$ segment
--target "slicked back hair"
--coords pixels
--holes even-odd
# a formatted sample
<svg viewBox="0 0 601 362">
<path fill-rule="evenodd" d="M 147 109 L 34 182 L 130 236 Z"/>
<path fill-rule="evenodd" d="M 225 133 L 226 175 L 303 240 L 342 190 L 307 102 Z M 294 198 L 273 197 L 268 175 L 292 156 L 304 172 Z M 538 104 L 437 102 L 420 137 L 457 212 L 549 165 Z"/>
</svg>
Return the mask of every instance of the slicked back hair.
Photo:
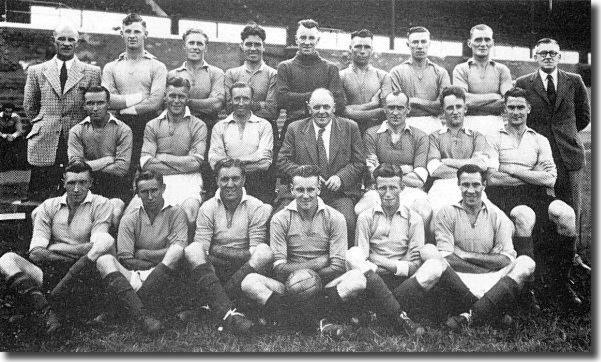
<svg viewBox="0 0 601 362">
<path fill-rule="evenodd" d="M 299 21 L 298 22 L 298 27 L 302 26 L 306 28 L 317 28 L 318 31 L 319 29 L 319 23 L 316 21 L 312 19 L 304 19 Z"/>
<path fill-rule="evenodd" d="M 190 28 L 186 30 L 182 36 L 184 43 L 189 35 L 194 33 L 202 35 L 205 39 L 205 41 L 208 45 L 209 40 L 208 36 L 202 29 L 198 28 Z"/>
<path fill-rule="evenodd" d="M 223 169 L 228 168 L 237 168 L 241 170 L 241 175 L 245 178 L 246 174 L 246 170 L 244 165 L 242 161 L 239 159 L 227 158 L 221 160 L 216 163 L 215 167 L 215 171 L 216 179 L 218 180 L 220 175 L 220 171 Z"/>
<path fill-rule="evenodd" d="M 373 177 L 376 182 L 378 177 L 389 178 L 396 177 L 398 176 L 402 181 L 403 175 L 402 169 L 397 165 L 386 163 L 382 163 L 375 169 L 373 173 Z"/>
<path fill-rule="evenodd" d="M 506 103 L 509 97 L 520 98 L 524 98 L 528 104 L 530 103 L 528 99 L 528 94 L 526 90 L 519 87 L 513 87 L 506 92 L 504 96 L 504 100 Z"/>
<path fill-rule="evenodd" d="M 264 29 L 259 25 L 253 22 L 248 24 L 244 27 L 244 28 L 241 33 L 241 40 L 243 41 L 248 37 L 254 35 L 259 37 L 264 43 L 266 38 L 266 33 Z"/>
<path fill-rule="evenodd" d="M 493 29 L 489 26 L 485 24 L 480 24 L 473 26 L 470 30 L 470 40 L 475 30 L 490 30 L 494 35 Z"/>
<path fill-rule="evenodd" d="M 444 107 L 444 98 L 451 95 L 455 96 L 457 98 L 462 99 L 465 104 L 466 100 L 466 94 L 463 88 L 462 88 L 458 86 L 451 85 L 451 86 L 444 87 L 441 93 L 440 97 L 440 101 L 441 107 L 445 108 Z"/>
<path fill-rule="evenodd" d="M 355 31 L 351 33 L 351 39 L 356 38 L 354 37 L 369 38 L 373 39 L 374 35 L 370 30 L 366 29 L 360 29 L 362 30 Z"/>
<path fill-rule="evenodd" d="M 136 191 L 137 192 L 138 183 L 141 181 L 153 180 L 157 181 L 159 185 L 164 185 L 163 176 L 161 173 L 151 170 L 141 170 L 136 173 L 134 183 Z"/>
<path fill-rule="evenodd" d="M 144 28 L 146 28 L 146 23 L 140 15 L 136 13 L 129 13 L 124 19 L 123 17 L 122 24 L 124 26 L 128 26 L 134 23 L 139 22 L 141 23 Z"/>
<path fill-rule="evenodd" d="M 63 178 L 68 173 L 75 173 L 80 174 L 78 173 L 88 172 L 90 179 L 93 179 L 93 171 L 91 167 L 86 163 L 82 161 L 77 161 L 70 163 L 65 169 L 63 173 Z"/>
<path fill-rule="evenodd" d="M 468 164 L 461 166 L 457 171 L 457 179 L 459 180 L 462 174 L 465 173 L 479 173 L 481 176 L 481 180 L 484 184 L 485 183 L 487 178 L 487 172 L 486 170 L 482 170 L 479 166 L 472 164 Z"/>
<path fill-rule="evenodd" d="M 414 33 L 426 33 L 430 34 L 430 32 L 426 27 L 420 26 L 413 26 L 415 27 L 410 27 L 407 33 L 407 37 L 408 39 L 410 35 Z"/>
<path fill-rule="evenodd" d="M 106 96 L 106 98 L 107 104 L 110 100 L 110 91 L 106 88 L 103 86 L 97 85 L 93 85 L 89 87 L 84 91 L 84 96 L 88 93 L 99 93 L 104 92 Z"/>
</svg>

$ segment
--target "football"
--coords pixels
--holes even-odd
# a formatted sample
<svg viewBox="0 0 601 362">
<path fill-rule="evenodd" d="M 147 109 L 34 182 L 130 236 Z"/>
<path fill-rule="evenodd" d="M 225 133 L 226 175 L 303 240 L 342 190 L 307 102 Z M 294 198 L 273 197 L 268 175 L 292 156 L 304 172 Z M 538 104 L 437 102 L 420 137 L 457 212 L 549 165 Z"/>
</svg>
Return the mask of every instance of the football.
<svg viewBox="0 0 601 362">
<path fill-rule="evenodd" d="M 286 282 L 286 288 L 287 294 L 291 300 L 298 301 L 306 301 L 317 295 L 322 288 L 321 280 L 317 272 L 309 269 L 302 269 L 292 272 L 289 276 Z"/>
</svg>

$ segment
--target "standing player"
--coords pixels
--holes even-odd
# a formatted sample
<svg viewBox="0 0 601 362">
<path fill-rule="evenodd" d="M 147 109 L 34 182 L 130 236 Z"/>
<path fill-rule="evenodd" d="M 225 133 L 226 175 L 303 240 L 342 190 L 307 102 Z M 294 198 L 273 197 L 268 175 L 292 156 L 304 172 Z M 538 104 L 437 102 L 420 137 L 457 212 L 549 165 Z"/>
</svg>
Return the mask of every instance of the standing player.
<svg viewBox="0 0 601 362">
<path fill-rule="evenodd" d="M 293 121 L 307 117 L 307 110 L 306 106 L 310 99 L 313 91 L 319 88 L 328 89 L 332 94 L 338 115 L 342 115 L 345 109 L 344 93 L 338 70 L 335 64 L 322 58 L 316 50 L 320 37 L 319 25 L 315 20 L 307 19 L 298 22 L 298 28 L 295 36 L 298 51 L 294 58 L 281 62 L 277 68 L 276 97 L 278 109 L 285 109 L 287 113 L 286 123 L 280 133 L 280 140 L 284 137 L 288 125 Z"/>
<path fill-rule="evenodd" d="M 459 64 L 453 69 L 453 85 L 463 88 L 466 93 L 466 103 L 469 111 L 465 121 L 467 128 L 477 130 L 486 135 L 493 134 L 504 124 L 499 116 L 503 110 L 503 94 L 512 87 L 511 75 L 508 67 L 491 59 L 491 52 L 494 45 L 493 30 L 485 24 L 480 24 L 473 27 L 470 31 L 470 38 L 467 45 L 472 49 L 472 57 L 467 62 Z"/>
<path fill-rule="evenodd" d="M 451 84 L 449 75 L 446 69 L 434 63 L 427 58 L 430 44 L 430 32 L 423 26 L 410 27 L 407 36 L 407 44 L 411 52 L 411 57 L 401 64 L 391 69 L 390 74 L 393 90 L 400 91 L 408 96 L 411 109 L 406 122 L 411 126 L 418 128 L 427 133 L 440 129 L 441 123 L 438 117 L 441 112 L 439 98 L 443 89 Z"/>
<path fill-rule="evenodd" d="M 42 64 L 31 66 L 28 70 L 24 93 L 23 106 L 27 116 L 31 118 L 32 128 L 27 137 L 27 160 L 32 167 L 28 193 L 28 199 L 42 202 L 49 197 L 59 196 L 63 169 L 68 164 L 67 141 L 70 128 L 85 118 L 83 90 L 100 83 L 100 71 L 98 67 L 81 62 L 75 55 L 79 37 L 77 29 L 71 24 L 62 23 L 58 25 L 53 34 L 57 56 Z"/>
<path fill-rule="evenodd" d="M 105 65 L 102 77 L 102 85 L 110 91 L 110 108 L 119 111 L 120 119 L 130 127 L 133 135 L 132 154 L 129 177 L 131 178 L 138 166 L 143 142 L 144 130 L 147 122 L 155 117 L 160 109 L 165 92 L 165 88 L 167 71 L 165 65 L 154 56 L 145 50 L 145 41 L 148 35 L 145 21 L 137 14 L 132 13 L 126 16 L 122 22 L 121 35 L 125 44 L 125 52 L 120 54 L 117 59 Z"/>
<path fill-rule="evenodd" d="M 373 35 L 369 30 L 364 29 L 351 33 L 351 40 L 350 49 L 352 62 L 350 66 L 340 72 L 340 76 L 346 99 L 345 116 L 356 121 L 362 134 L 369 128 L 380 123 L 383 115 L 383 110 L 381 103 L 391 91 L 391 86 L 390 77 L 384 70 L 373 67 L 370 63 L 373 50 Z"/>
</svg>

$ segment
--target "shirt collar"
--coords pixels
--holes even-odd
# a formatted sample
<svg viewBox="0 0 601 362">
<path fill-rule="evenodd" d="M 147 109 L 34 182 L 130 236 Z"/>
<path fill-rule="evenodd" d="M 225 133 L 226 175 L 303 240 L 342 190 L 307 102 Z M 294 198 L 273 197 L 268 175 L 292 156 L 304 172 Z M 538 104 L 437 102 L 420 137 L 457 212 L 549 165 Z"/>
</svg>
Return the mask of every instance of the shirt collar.
<svg viewBox="0 0 601 362">
<path fill-rule="evenodd" d="M 245 188 L 243 186 L 242 191 L 242 197 L 240 203 L 241 204 L 249 200 L 249 196 L 246 192 Z M 214 196 L 216 200 L 220 203 L 223 203 L 220 196 L 220 189 L 219 187 L 216 191 Z"/>
<path fill-rule="evenodd" d="M 464 132 L 464 133 L 468 135 L 472 135 L 473 133 L 473 131 L 472 130 L 468 128 L 462 127 L 460 130 Z M 449 128 L 445 125 L 443 125 L 440 129 L 439 133 L 442 134 L 448 132 Z"/>
<path fill-rule="evenodd" d="M 498 131 L 506 134 L 510 134 L 509 133 L 507 130 L 507 125 L 503 125 Z M 527 126 L 526 127 L 526 131 L 524 132 L 528 132 L 531 133 L 536 134 L 536 131 L 535 131 L 531 128 Z"/>
<path fill-rule="evenodd" d="M 375 132 L 378 133 L 383 133 L 389 130 L 388 122 L 385 120 L 380 126 L 380 128 Z M 412 134 L 412 132 L 410 127 L 406 122 L 402 132 L 407 131 Z"/>
<path fill-rule="evenodd" d="M 400 203 L 398 208 L 394 213 L 406 219 L 408 219 L 409 213 L 407 206 L 402 203 Z M 379 213 L 381 214 L 385 214 L 381 204 L 378 203 L 378 204 L 373 207 L 373 214 Z"/>
<path fill-rule="evenodd" d="M 482 202 L 483 203 L 482 210 L 484 210 L 488 211 L 488 210 L 491 206 L 491 204 L 489 200 L 485 199 L 483 199 Z M 461 209 L 466 210 L 462 203 L 462 200 L 459 200 L 451 204 L 453 207 Z"/>
<path fill-rule="evenodd" d="M 147 51 L 145 49 L 141 57 L 148 59 L 156 59 L 156 57 Z M 127 53 L 125 51 L 118 56 L 118 60 L 121 61 L 121 60 L 125 60 L 126 58 Z"/>
<path fill-rule="evenodd" d="M 111 122 L 117 124 L 117 120 L 119 119 L 115 118 L 109 111 L 109 119 L 107 122 L 107 124 Z M 91 124 L 91 120 L 89 116 L 87 116 L 87 117 L 83 119 L 82 124 Z"/>
<path fill-rule="evenodd" d="M 474 63 L 475 62 L 476 62 L 475 58 L 473 57 L 472 57 L 468 59 L 467 62 L 470 65 Z M 489 64 L 490 64 L 494 66 L 496 63 L 496 61 L 492 59 L 490 59 L 488 60 Z"/>
<path fill-rule="evenodd" d="M 246 122 L 249 123 L 256 123 L 260 121 L 260 118 L 255 115 L 251 112 L 251 116 L 249 118 Z M 233 113 L 230 114 L 223 120 L 227 123 L 235 122 L 235 120 L 233 117 Z"/>
<path fill-rule="evenodd" d="M 82 202 L 81 204 L 90 203 L 92 202 L 93 194 L 89 190 L 85 198 Z M 62 196 L 61 196 L 59 201 L 61 205 L 68 205 L 67 200 L 67 193 L 66 193 Z"/>
<path fill-rule="evenodd" d="M 66 67 L 68 71 L 70 70 L 76 59 L 76 56 L 72 56 L 74 57 L 69 60 L 63 62 L 66 63 Z M 63 61 L 61 60 L 55 55 L 53 59 L 54 59 L 56 65 L 59 72 L 62 67 Z"/>
<path fill-rule="evenodd" d="M 256 70 L 252 70 L 247 67 L 245 62 L 242 66 L 245 71 L 249 73 L 255 73 L 260 72 L 265 70 L 266 64 L 262 59 L 261 64 Z"/>
<path fill-rule="evenodd" d="M 550 74 L 553 78 L 553 82 L 555 83 L 555 87 L 557 87 L 558 73 L 558 68 L 556 67 L 551 73 L 547 73 L 539 69 L 539 74 L 542 80 L 545 81 L 547 80 L 547 76 Z"/>
<path fill-rule="evenodd" d="M 413 64 L 413 60 L 412 57 L 410 57 L 402 63 L 406 64 Z M 431 59 L 427 58 L 426 59 L 426 64 L 427 66 L 434 65 L 434 63 L 429 60 Z"/>
<path fill-rule="evenodd" d="M 168 110 L 166 109 L 156 118 L 163 120 L 167 118 Z M 185 107 L 184 118 L 192 117 L 191 112 L 188 106 Z"/>
<path fill-rule="evenodd" d="M 285 208 L 288 210 L 298 212 L 297 202 L 296 200 L 292 200 Z M 317 211 L 316 213 L 321 212 L 319 211 L 325 210 L 326 205 L 324 201 L 319 197 L 317 197 L 318 201 Z"/>
<path fill-rule="evenodd" d="M 161 210 L 162 211 L 169 207 L 171 207 L 175 206 L 172 202 L 165 200 L 164 199 L 164 204 Z M 140 203 L 138 207 L 139 210 L 144 210 L 146 213 L 146 211 L 143 204 L 140 199 Z"/>
<path fill-rule="evenodd" d="M 332 126 L 333 120 L 332 120 L 324 127 L 324 132 L 330 132 Z M 315 133 L 318 134 L 320 127 L 316 124 L 314 120 L 312 120 L 312 123 L 314 127 Z"/>
<path fill-rule="evenodd" d="M 352 61 L 350 65 L 352 71 L 355 72 L 359 69 L 358 68 Z M 370 64 L 369 63 L 366 67 L 366 72 L 368 72 L 372 70 L 373 66 Z"/>
<path fill-rule="evenodd" d="M 188 62 L 186 61 L 184 61 L 180 67 L 176 68 L 176 71 L 180 71 L 187 70 L 189 71 L 188 66 Z M 203 62 L 200 68 L 205 68 L 206 70 L 209 66 L 209 65 L 203 58 Z"/>
</svg>

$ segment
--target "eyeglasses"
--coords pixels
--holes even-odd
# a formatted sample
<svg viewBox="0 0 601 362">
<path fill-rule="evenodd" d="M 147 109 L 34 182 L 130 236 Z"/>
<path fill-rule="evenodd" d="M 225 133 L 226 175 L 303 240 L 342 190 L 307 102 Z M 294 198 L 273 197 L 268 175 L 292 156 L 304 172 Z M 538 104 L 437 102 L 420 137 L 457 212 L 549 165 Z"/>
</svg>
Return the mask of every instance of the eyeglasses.
<svg viewBox="0 0 601 362">
<path fill-rule="evenodd" d="M 543 58 L 547 58 L 545 57 L 550 56 L 553 58 L 555 57 L 560 53 L 553 51 L 539 51 L 541 52 L 537 52 L 536 54 Z"/>
</svg>

